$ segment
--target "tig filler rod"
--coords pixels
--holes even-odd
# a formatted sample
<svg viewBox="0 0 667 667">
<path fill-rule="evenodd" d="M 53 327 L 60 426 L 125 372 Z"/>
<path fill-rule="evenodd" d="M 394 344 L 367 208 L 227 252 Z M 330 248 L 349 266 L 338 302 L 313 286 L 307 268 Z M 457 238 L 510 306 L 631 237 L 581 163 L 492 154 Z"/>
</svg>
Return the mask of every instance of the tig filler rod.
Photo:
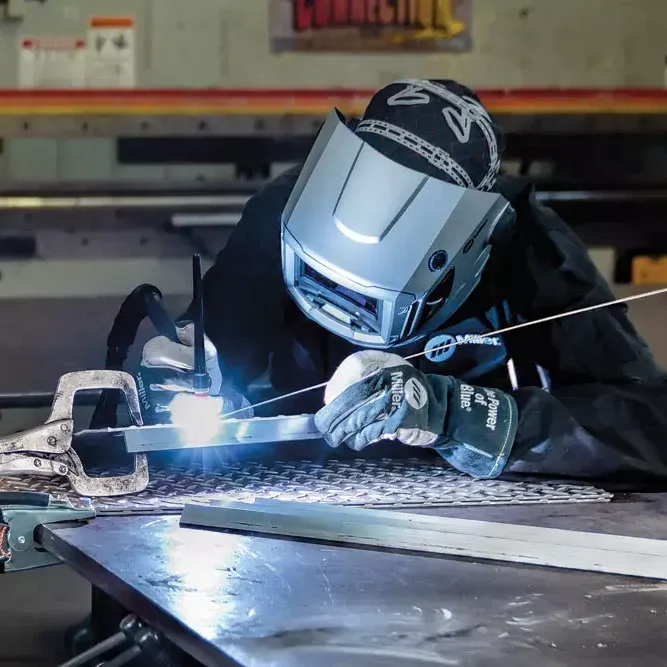
<svg viewBox="0 0 667 667">
<path fill-rule="evenodd" d="M 201 263 L 201 258 L 199 254 L 194 254 L 192 263 L 193 273 L 194 337 L 194 391 L 196 395 L 208 395 L 210 388 L 211 380 L 207 370 L 205 347 L 204 319 L 203 293 Z"/>
<path fill-rule="evenodd" d="M 667 288 L 662 288 L 644 293 L 576 309 L 518 324 L 474 336 L 480 339 L 504 334 L 513 331 L 565 318 L 571 316 L 629 302 L 667 293 Z M 326 387 L 329 382 L 324 382 L 256 403 L 250 406 L 227 413 L 221 416 L 222 419 L 230 417 L 240 412 L 269 404 L 298 395 Z M 442 345 L 414 354 L 404 357 L 407 361 L 427 354 L 438 352 L 458 345 L 465 341 L 461 340 Z"/>
</svg>

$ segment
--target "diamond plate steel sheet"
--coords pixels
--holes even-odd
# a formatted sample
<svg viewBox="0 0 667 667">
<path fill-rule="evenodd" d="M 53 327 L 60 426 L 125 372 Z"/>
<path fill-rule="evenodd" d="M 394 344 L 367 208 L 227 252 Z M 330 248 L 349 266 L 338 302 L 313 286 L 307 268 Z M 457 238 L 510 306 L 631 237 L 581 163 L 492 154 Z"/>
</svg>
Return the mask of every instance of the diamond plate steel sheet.
<svg viewBox="0 0 667 667">
<path fill-rule="evenodd" d="M 358 506 L 408 508 L 424 507 L 609 502 L 613 495 L 594 486 L 556 482 L 476 480 L 453 470 L 442 463 L 417 459 L 335 460 L 321 462 L 305 461 L 277 461 L 269 464 L 247 462 L 230 464 L 221 470 L 208 470 L 199 466 L 191 467 L 167 466 L 151 469 L 149 486 L 145 491 L 134 495 L 93 499 L 98 515 L 164 514 L 179 513 L 187 502 L 219 499 L 248 501 L 253 498 L 261 498 Z M 23 490 L 46 491 L 59 498 L 76 498 L 65 479 L 55 481 L 46 477 L 24 477 L 0 478 L 0 490 Z M 90 474 L 110 474 L 114 472 L 97 470 Z"/>
</svg>

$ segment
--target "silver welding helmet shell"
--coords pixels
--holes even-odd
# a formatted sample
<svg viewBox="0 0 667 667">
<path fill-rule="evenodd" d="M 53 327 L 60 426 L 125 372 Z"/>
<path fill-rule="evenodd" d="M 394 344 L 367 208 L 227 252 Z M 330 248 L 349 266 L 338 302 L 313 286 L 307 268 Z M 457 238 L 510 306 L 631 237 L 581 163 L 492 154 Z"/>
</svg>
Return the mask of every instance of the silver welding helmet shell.
<svg viewBox="0 0 667 667">
<path fill-rule="evenodd" d="M 498 224 L 514 217 L 508 202 L 499 194 L 454 185 L 405 167 L 380 153 L 347 127 L 338 110 L 331 111 L 313 146 L 282 214 L 282 264 L 287 290 L 304 314 L 326 329 L 362 347 L 389 348 L 417 340 L 442 325 L 458 309 L 476 287 L 490 255 L 492 235 Z"/>
</svg>

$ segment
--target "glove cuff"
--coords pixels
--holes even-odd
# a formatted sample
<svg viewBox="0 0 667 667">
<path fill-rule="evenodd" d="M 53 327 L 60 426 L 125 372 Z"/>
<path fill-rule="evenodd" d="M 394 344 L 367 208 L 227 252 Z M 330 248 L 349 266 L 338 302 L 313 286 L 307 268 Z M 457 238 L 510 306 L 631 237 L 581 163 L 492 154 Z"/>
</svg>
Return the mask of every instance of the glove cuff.
<svg viewBox="0 0 667 667">
<path fill-rule="evenodd" d="M 448 377 L 450 384 L 448 395 L 447 415 L 443 434 L 432 446 L 448 463 L 458 470 L 477 478 L 493 478 L 501 474 L 510 456 L 518 426 L 518 408 L 512 396 L 499 390 L 475 386 Z"/>
</svg>

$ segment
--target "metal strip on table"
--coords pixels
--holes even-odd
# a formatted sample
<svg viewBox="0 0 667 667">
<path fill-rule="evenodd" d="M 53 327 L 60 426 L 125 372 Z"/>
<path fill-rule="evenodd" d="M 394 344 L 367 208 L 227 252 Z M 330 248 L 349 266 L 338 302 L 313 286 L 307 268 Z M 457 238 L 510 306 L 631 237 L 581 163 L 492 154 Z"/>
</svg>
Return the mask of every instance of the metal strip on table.
<svg viewBox="0 0 667 667">
<path fill-rule="evenodd" d="M 276 536 L 414 552 L 446 555 L 604 573 L 643 578 L 667 580 L 667 543 L 663 540 L 519 525 L 361 508 L 335 507 L 311 504 L 259 500 L 253 503 L 226 502 L 220 503 L 192 503 L 185 506 L 180 521 L 181 526 L 214 528 Z"/>
</svg>

